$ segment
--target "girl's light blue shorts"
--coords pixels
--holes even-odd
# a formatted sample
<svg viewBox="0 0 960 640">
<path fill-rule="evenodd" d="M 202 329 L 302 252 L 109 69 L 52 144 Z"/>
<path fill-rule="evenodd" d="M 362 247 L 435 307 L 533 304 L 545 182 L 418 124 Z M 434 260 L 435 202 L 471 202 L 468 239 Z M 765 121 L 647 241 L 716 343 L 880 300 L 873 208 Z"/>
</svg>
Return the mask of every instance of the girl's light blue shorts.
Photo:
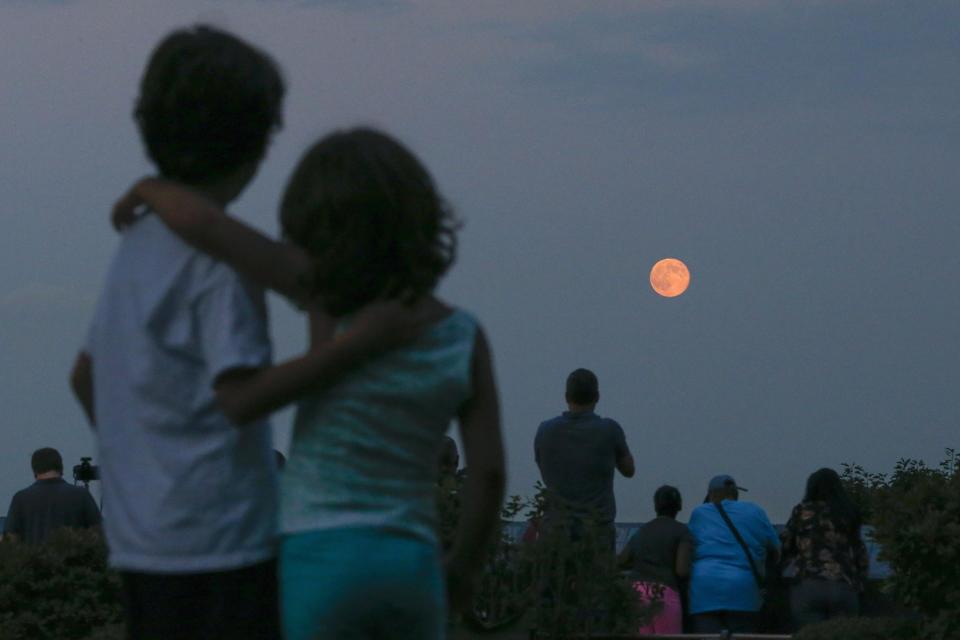
<svg viewBox="0 0 960 640">
<path fill-rule="evenodd" d="M 398 639 L 439 640 L 445 637 L 446 615 L 446 600 L 439 548 L 434 544 L 390 531 L 370 528 L 352 528 L 316 531 L 289 535 L 283 538 L 280 559 L 280 584 L 283 624 L 287 640 L 394 638 Z"/>
</svg>

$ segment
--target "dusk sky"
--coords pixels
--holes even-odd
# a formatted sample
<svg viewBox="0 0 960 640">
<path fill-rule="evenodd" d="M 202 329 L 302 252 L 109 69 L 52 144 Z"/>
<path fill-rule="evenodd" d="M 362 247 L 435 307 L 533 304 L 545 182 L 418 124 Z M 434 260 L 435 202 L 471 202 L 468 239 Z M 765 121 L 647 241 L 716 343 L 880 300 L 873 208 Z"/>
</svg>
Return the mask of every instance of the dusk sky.
<svg viewBox="0 0 960 640">
<path fill-rule="evenodd" d="M 28 456 L 39 446 L 56 446 L 69 468 L 96 446 L 65 383 L 118 237 L 108 225 L 109 206 L 134 179 L 151 172 L 130 116 L 140 74 L 153 45 L 173 28 L 204 21 L 230 30 L 273 54 L 289 83 L 285 122 L 256 181 L 231 210 L 269 234 L 276 234 L 276 208 L 286 178 L 307 144 L 334 128 L 369 123 L 397 135 L 421 157 L 464 222 L 459 259 L 439 294 L 478 315 L 491 340 L 501 395 L 512 493 L 529 494 L 538 476 L 531 445 L 539 422 L 562 411 L 564 378 L 574 367 L 592 368 L 600 378 L 600 412 L 621 422 L 637 462 L 636 478 L 616 481 L 620 521 L 652 517 L 652 493 L 661 483 L 677 484 L 686 498 L 683 521 L 715 473 L 731 473 L 776 522 L 784 522 L 812 470 L 851 461 L 885 472 L 902 456 L 939 462 L 945 447 L 960 445 L 960 2 L 702 0 L 546 2 L 261 1 L 69 2 L 10 0 L 0 2 L 0 509 L 4 515 L 12 493 L 32 482 Z M 271 297 L 271 322 L 278 358 L 294 355 L 305 346 L 305 324 L 290 304 Z M 693 275 L 689 291 L 674 300 L 655 296 L 646 280 L 651 265 L 664 256 L 683 259 Z M 274 418 L 275 445 L 288 450 L 291 411 Z"/>
</svg>

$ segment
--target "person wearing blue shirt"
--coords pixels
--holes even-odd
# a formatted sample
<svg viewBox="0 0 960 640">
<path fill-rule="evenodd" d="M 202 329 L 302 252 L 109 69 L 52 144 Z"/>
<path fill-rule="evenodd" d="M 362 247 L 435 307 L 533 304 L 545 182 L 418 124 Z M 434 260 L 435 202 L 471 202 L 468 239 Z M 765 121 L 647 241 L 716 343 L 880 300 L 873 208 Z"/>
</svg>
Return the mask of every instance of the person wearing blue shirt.
<svg viewBox="0 0 960 640">
<path fill-rule="evenodd" d="M 689 586 L 689 608 L 695 633 L 718 633 L 724 630 L 736 633 L 750 633 L 756 630 L 756 614 L 762 606 L 760 590 L 745 552 L 721 514 L 722 507 L 746 544 L 758 571 L 763 572 L 768 552 L 775 558 L 779 553 L 780 541 L 764 510 L 755 504 L 738 501 L 739 491 L 743 490 L 730 475 L 718 475 L 709 482 L 707 500 L 692 512 L 688 526 L 694 542 L 693 566 Z"/>
</svg>

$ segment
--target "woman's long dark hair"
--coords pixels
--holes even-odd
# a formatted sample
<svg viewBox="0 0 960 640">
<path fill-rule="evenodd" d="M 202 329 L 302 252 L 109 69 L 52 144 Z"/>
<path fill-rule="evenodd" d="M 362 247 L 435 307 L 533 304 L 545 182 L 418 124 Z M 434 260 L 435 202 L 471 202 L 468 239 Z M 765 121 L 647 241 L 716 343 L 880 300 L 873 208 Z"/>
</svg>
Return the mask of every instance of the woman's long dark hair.
<svg viewBox="0 0 960 640">
<path fill-rule="evenodd" d="M 285 237 L 308 252 L 314 260 L 315 269 L 309 285 L 327 311 L 334 316 L 346 315 L 377 298 L 398 298 L 409 300 L 430 293 L 455 259 L 457 223 L 426 169 L 408 149 L 386 134 L 366 127 L 329 134 L 307 151 L 290 179 L 281 206 L 281 223 Z"/>
<path fill-rule="evenodd" d="M 829 468 L 822 468 L 809 476 L 806 487 L 804 502 L 825 502 L 828 506 L 836 528 L 853 535 L 855 539 L 860 538 L 861 516 L 859 509 L 849 497 L 837 472 Z"/>
</svg>

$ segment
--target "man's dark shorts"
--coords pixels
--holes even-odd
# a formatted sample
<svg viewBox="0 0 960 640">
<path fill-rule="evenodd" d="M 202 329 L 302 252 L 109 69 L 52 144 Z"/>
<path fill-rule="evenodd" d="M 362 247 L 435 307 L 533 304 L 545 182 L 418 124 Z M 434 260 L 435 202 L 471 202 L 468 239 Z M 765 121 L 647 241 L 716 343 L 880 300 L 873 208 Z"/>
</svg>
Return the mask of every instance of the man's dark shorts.
<svg viewBox="0 0 960 640">
<path fill-rule="evenodd" d="M 229 640 L 272 640 L 281 638 L 280 632 L 276 560 L 236 570 L 194 574 L 165 574 L 121 572 L 127 623 L 127 637 L 131 640 L 186 640 L 190 639 Z"/>
</svg>

